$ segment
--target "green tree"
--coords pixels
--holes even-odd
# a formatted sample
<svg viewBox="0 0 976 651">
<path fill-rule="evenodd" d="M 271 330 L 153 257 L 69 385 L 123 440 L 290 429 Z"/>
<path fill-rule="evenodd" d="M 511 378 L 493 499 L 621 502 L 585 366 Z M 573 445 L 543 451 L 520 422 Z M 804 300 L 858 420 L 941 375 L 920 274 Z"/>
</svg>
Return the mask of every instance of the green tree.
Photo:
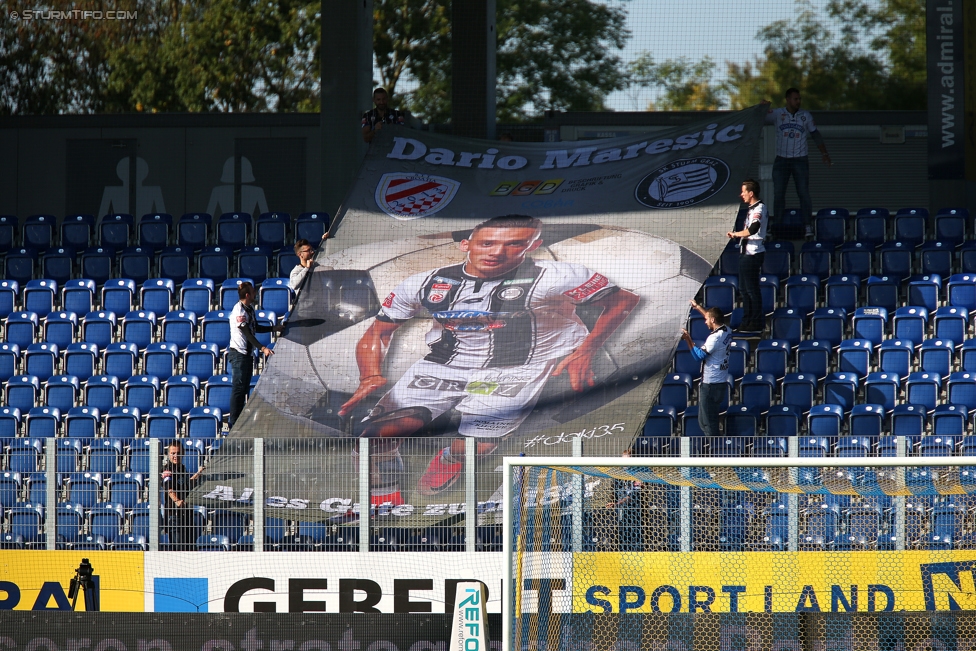
<svg viewBox="0 0 976 651">
<path fill-rule="evenodd" d="M 626 79 L 620 57 L 613 52 L 621 50 L 628 36 L 625 10 L 586 0 L 498 0 L 496 16 L 497 49 L 496 58 L 497 116 L 500 121 L 519 121 L 548 110 L 602 110 L 607 93 L 624 87 Z M 451 0 L 374 0 L 374 47 L 381 83 L 393 94 L 398 82 L 407 77 L 417 84 L 409 93 L 399 93 L 413 113 L 430 122 L 441 123 L 449 121 L 451 112 Z"/>
<path fill-rule="evenodd" d="M 708 56 L 698 62 L 693 62 L 684 56 L 678 59 L 668 59 L 660 63 L 655 63 L 651 54 L 643 51 L 628 67 L 630 85 L 641 87 L 657 87 L 661 92 L 660 98 L 648 106 L 648 110 L 716 110 L 725 102 L 720 89 L 712 84 L 712 78 L 715 68 L 715 62 Z"/>
</svg>

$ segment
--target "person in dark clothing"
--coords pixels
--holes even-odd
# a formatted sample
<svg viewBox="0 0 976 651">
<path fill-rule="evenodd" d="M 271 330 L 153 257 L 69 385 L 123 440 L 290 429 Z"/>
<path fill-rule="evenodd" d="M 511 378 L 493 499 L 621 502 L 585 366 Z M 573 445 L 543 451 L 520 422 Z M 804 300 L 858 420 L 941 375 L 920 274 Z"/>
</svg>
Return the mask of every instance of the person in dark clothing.
<svg viewBox="0 0 976 651">
<path fill-rule="evenodd" d="M 182 447 L 178 441 L 173 441 L 167 448 L 167 457 L 162 466 L 162 488 L 165 494 L 165 520 L 171 546 L 174 550 L 181 551 L 193 550 L 199 532 L 193 520 L 193 511 L 186 502 L 188 494 L 198 481 L 202 470 L 191 476 L 182 462 Z"/>
<path fill-rule="evenodd" d="M 388 108 L 389 95 L 384 88 L 378 87 L 374 91 L 372 96 L 375 108 L 363 113 L 361 124 L 361 129 L 364 142 L 371 143 L 376 133 L 380 131 L 384 124 L 392 124 L 403 125 L 405 121 L 403 113 L 397 109 Z"/>
<path fill-rule="evenodd" d="M 764 259 L 764 244 L 769 218 L 766 206 L 759 197 L 760 187 L 759 183 L 751 179 L 747 179 L 742 183 L 740 197 L 748 207 L 743 229 L 739 231 L 729 231 L 727 235 L 729 239 L 737 238 L 739 243 L 739 290 L 742 300 L 744 314 L 740 325 L 736 332 L 748 336 L 760 336 L 764 327 L 764 314 L 759 280 Z"/>
</svg>

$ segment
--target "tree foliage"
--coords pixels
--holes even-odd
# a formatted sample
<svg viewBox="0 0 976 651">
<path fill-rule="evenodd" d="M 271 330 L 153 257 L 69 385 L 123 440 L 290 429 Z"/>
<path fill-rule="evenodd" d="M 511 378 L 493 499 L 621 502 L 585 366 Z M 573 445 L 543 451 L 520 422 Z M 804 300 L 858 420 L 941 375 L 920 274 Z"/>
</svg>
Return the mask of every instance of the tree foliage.
<svg viewBox="0 0 976 651">
<path fill-rule="evenodd" d="M 711 83 L 715 67 L 714 61 L 708 56 L 698 62 L 693 62 L 684 57 L 677 59 L 668 59 L 660 63 L 655 63 L 651 54 L 643 51 L 628 67 L 630 83 L 640 86 L 653 86 L 659 88 L 662 92 L 660 99 L 647 106 L 648 110 L 715 110 L 720 108 L 723 100 L 720 90 Z"/>
</svg>

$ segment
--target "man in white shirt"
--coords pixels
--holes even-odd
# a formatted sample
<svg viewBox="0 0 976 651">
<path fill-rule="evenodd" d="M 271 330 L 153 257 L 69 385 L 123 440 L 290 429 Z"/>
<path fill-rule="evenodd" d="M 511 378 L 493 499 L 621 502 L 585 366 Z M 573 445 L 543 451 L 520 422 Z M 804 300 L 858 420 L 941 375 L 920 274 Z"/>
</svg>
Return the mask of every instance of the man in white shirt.
<svg viewBox="0 0 976 651">
<path fill-rule="evenodd" d="M 314 261 L 314 249 L 307 239 L 302 238 L 297 241 L 294 246 L 294 250 L 299 259 L 299 263 L 290 271 L 289 286 L 295 293 L 300 288 L 308 273 L 316 264 Z"/>
<path fill-rule="evenodd" d="M 760 335 L 763 330 L 764 314 L 759 280 L 764 259 L 764 240 L 766 236 L 768 217 L 766 206 L 759 197 L 760 184 L 751 178 L 742 182 L 740 197 L 747 206 L 748 211 L 742 231 L 728 231 L 727 238 L 739 238 L 739 284 L 738 289 L 742 300 L 744 315 L 737 332 L 746 335 Z"/>
<path fill-rule="evenodd" d="M 270 348 L 264 346 L 257 340 L 255 333 L 273 332 L 279 334 L 284 331 L 284 326 L 262 326 L 257 323 L 253 308 L 255 289 L 250 282 L 241 282 L 238 288 L 239 300 L 230 312 L 230 340 L 227 361 L 231 376 L 232 390 L 228 423 L 232 429 L 245 405 L 253 373 L 254 353 L 258 350 L 268 358 L 274 354 Z"/>
<path fill-rule="evenodd" d="M 812 202 L 809 191 L 809 172 L 807 134 L 811 136 L 822 155 L 822 160 L 828 166 L 832 164 L 822 136 L 815 126 L 811 112 L 801 109 L 801 98 L 799 90 L 795 88 L 789 88 L 785 94 L 785 107 L 770 110 L 764 122 L 776 126 L 776 156 L 773 167 L 774 195 L 774 210 L 776 218 L 782 220 L 785 210 L 786 190 L 790 175 L 793 178 L 800 204 L 800 210 L 805 221 L 805 237 L 813 237 L 813 230 L 811 222 L 812 212 Z"/>
<path fill-rule="evenodd" d="M 725 323 L 725 317 L 720 308 L 713 307 L 706 310 L 692 299 L 690 303 L 692 307 L 702 314 L 711 333 L 702 346 L 696 346 L 686 329 L 682 329 L 681 334 L 689 349 L 696 358 L 703 361 L 703 372 L 699 392 L 699 407 L 698 424 L 706 436 L 720 436 L 719 415 L 720 407 L 728 389 L 728 368 L 729 350 L 732 339 L 732 332 Z"/>
</svg>

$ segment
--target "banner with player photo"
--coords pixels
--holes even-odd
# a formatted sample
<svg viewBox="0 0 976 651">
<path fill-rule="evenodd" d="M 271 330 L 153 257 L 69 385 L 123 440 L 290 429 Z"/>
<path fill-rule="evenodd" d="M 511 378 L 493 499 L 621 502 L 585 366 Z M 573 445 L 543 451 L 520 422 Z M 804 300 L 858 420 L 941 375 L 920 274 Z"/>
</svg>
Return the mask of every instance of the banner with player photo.
<svg viewBox="0 0 976 651">
<path fill-rule="evenodd" d="M 395 127 L 384 128 L 374 140 L 354 185 L 300 290 L 284 331 L 230 438 L 286 438 L 265 451 L 264 491 L 294 519 L 339 519 L 356 507 L 360 439 L 369 438 L 371 501 L 407 522 L 432 511 L 427 506 L 464 503 L 464 442 L 477 442 L 478 502 L 490 503 L 500 484 L 491 473 L 504 455 L 570 455 L 574 438 L 585 438 L 584 454 L 620 455 L 638 435 L 673 355 L 692 299 L 725 247 L 740 204 L 741 181 L 751 176 L 765 105 L 692 124 L 619 139 L 556 143 L 491 142 L 456 138 Z M 250 460 L 220 450 L 190 500 L 213 507 L 245 509 L 253 483 Z"/>
</svg>

